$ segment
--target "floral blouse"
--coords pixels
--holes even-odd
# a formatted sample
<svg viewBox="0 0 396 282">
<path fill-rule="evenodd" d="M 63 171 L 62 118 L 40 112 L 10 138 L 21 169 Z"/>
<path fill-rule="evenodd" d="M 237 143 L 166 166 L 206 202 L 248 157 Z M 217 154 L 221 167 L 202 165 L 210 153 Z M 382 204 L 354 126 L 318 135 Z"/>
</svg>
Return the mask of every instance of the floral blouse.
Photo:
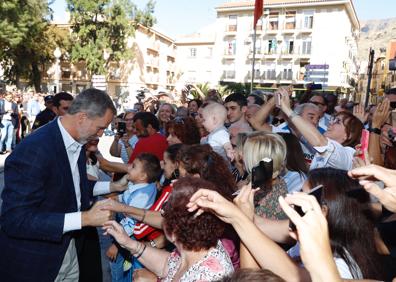
<svg viewBox="0 0 396 282">
<path fill-rule="evenodd" d="M 234 269 L 230 258 L 220 241 L 218 241 L 217 246 L 209 251 L 207 255 L 202 259 L 196 263 L 192 266 L 184 273 L 179 281 L 190 282 L 195 281 L 199 282 L 210 281 L 217 281 L 230 274 L 234 271 Z M 172 281 L 180 266 L 181 260 L 180 253 L 176 250 L 171 253 L 168 259 L 168 272 L 167 276 L 158 281 L 168 282 Z"/>
<path fill-rule="evenodd" d="M 260 216 L 264 217 L 268 219 L 278 220 L 287 219 L 286 215 L 281 208 L 278 201 L 279 196 L 286 196 L 287 192 L 287 186 L 284 180 L 281 178 L 278 182 L 273 185 L 271 191 L 259 190 L 255 195 L 255 213 Z"/>
</svg>

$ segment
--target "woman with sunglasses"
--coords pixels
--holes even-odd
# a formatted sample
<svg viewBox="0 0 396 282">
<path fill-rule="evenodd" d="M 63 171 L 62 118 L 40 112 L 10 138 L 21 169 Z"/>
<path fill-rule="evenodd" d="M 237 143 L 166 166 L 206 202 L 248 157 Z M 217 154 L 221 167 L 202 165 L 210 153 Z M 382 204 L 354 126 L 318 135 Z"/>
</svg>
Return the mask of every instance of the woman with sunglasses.
<svg viewBox="0 0 396 282">
<path fill-rule="evenodd" d="M 349 112 L 343 112 L 339 113 L 331 120 L 327 130 L 323 135 L 313 125 L 306 121 L 294 112 L 290 106 L 290 99 L 288 93 L 281 89 L 279 92 L 281 104 L 281 109 L 288 118 L 289 122 L 293 124 L 298 130 L 306 142 L 314 148 L 316 152 L 311 164 L 310 169 L 325 167 L 330 167 L 348 170 L 352 168 L 352 162 L 354 157 L 355 151 L 354 147 L 359 144 L 363 127 L 363 125 L 359 119 Z"/>
</svg>

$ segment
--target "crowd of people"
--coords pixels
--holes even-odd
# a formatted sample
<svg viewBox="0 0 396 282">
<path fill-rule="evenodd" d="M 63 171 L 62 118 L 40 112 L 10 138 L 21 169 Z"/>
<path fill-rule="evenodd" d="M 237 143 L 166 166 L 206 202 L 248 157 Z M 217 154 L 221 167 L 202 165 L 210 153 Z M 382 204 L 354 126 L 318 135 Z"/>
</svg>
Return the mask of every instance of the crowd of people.
<svg viewBox="0 0 396 282">
<path fill-rule="evenodd" d="M 333 93 L 308 93 L 296 98 L 291 87 L 281 87 L 270 95 L 233 93 L 223 99 L 214 91 L 203 100 L 194 99 L 181 106 L 166 102 L 145 107 L 143 103 L 137 103 L 123 113 L 118 113 L 106 92 L 89 88 L 75 97 L 63 92 L 44 98 L 46 109 L 42 108 L 33 94 L 26 107 L 26 122 L 33 125 L 28 137 L 15 133 L 17 129 L 23 132 L 19 107 L 8 93 L 0 104 L 3 114 L 2 141 L 3 151 L 11 153 L 5 162 L 5 183 L 0 221 L 0 279 L 6 281 L 102 281 L 100 248 L 106 243 L 106 259 L 110 266 L 112 281 L 341 281 L 391 281 L 396 278 L 396 223 L 396 94 L 391 91 L 375 104 L 366 109 L 361 104 L 341 100 Z M 113 138 L 108 154 L 121 159 L 117 162 L 107 160 L 98 149 L 101 136 L 109 130 Z M 99 240 L 97 230 L 110 238 L 110 243 Z M 20 120 L 18 126 L 12 118 Z"/>
</svg>

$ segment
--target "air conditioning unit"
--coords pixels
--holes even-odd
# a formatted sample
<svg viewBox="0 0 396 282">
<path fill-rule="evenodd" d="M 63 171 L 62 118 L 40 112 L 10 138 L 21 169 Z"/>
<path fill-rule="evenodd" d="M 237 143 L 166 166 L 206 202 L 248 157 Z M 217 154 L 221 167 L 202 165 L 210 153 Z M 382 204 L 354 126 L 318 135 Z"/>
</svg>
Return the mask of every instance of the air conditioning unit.
<svg viewBox="0 0 396 282">
<path fill-rule="evenodd" d="M 244 42 L 245 45 L 250 45 L 252 43 L 251 39 L 246 39 Z"/>
</svg>

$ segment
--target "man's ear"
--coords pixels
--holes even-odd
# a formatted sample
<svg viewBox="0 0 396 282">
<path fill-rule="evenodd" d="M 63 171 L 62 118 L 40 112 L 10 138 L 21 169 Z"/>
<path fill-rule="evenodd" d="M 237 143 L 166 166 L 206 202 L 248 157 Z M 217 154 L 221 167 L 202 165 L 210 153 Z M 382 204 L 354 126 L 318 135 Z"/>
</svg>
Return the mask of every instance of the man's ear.
<svg viewBox="0 0 396 282">
<path fill-rule="evenodd" d="M 321 207 L 322 213 L 327 219 L 328 211 L 328 206 L 327 205 L 322 205 Z"/>
<path fill-rule="evenodd" d="M 79 112 L 75 114 L 76 118 L 77 118 L 77 122 L 80 123 L 88 118 L 87 114 L 84 112 Z"/>
<path fill-rule="evenodd" d="M 247 109 L 247 106 L 242 106 L 241 109 L 242 112 L 245 113 L 246 113 Z"/>
</svg>

